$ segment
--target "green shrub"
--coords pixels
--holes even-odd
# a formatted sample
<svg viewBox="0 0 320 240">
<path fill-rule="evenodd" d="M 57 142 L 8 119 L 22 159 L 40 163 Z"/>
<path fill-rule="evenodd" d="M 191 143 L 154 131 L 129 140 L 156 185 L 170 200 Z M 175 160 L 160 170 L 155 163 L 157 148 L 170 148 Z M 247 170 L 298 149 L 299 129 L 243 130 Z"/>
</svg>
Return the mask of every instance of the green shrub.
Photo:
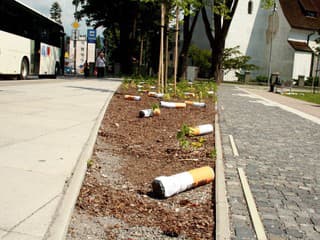
<svg viewBox="0 0 320 240">
<path fill-rule="evenodd" d="M 314 78 L 314 86 L 319 86 L 319 77 L 308 77 L 308 78 L 305 82 L 305 86 L 312 86 L 312 82 Z"/>
<path fill-rule="evenodd" d="M 256 82 L 263 83 L 267 83 L 268 81 L 268 77 L 266 76 L 260 75 L 256 77 Z"/>
</svg>

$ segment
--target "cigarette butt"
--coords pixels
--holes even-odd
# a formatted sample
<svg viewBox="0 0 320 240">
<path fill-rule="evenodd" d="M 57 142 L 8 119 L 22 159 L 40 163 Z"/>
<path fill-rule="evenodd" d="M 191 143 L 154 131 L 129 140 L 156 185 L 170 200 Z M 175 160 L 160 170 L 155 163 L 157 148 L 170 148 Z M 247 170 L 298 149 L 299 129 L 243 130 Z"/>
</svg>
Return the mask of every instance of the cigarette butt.
<svg viewBox="0 0 320 240">
<path fill-rule="evenodd" d="M 203 124 L 205 125 L 200 125 L 196 127 L 192 127 L 188 128 L 190 129 L 190 135 L 197 136 L 207 134 L 213 132 L 213 125 L 211 124 Z"/>
<path fill-rule="evenodd" d="M 206 103 L 200 102 L 186 101 L 184 102 L 188 105 L 191 105 L 197 107 L 206 107 Z"/>
<path fill-rule="evenodd" d="M 174 108 L 186 108 L 186 103 L 182 103 L 170 102 L 160 101 L 160 105 L 161 107 Z"/>
<path fill-rule="evenodd" d="M 153 192 L 159 197 L 166 198 L 174 195 L 189 189 L 203 185 L 212 182 L 214 178 L 214 172 L 212 168 L 208 166 L 198 168 L 192 170 L 180 173 L 170 176 L 161 176 L 154 179 L 152 183 Z"/>
<path fill-rule="evenodd" d="M 141 97 L 140 96 L 126 95 L 123 97 L 127 100 L 140 101 L 141 99 Z"/>
</svg>

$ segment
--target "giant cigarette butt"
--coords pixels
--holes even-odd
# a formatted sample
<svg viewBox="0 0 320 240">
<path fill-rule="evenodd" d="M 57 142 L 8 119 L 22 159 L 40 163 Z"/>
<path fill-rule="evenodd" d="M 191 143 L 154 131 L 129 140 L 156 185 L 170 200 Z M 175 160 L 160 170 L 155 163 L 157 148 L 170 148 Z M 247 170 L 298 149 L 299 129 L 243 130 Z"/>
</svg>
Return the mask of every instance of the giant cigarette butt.
<svg viewBox="0 0 320 240">
<path fill-rule="evenodd" d="M 185 101 L 185 102 L 187 105 L 191 105 L 197 107 L 206 107 L 206 103 L 200 102 L 189 101 Z"/>
<path fill-rule="evenodd" d="M 172 108 L 186 108 L 186 103 L 170 102 L 160 101 L 160 105 L 161 107 Z"/>
<path fill-rule="evenodd" d="M 130 95 L 126 95 L 123 97 L 127 100 L 140 101 L 141 99 L 141 97 L 139 96 Z"/>
<path fill-rule="evenodd" d="M 200 125 L 196 127 L 190 127 L 190 135 L 195 136 L 197 136 L 207 134 L 213 132 L 213 125 L 211 124 L 203 124 L 205 125 Z"/>
<path fill-rule="evenodd" d="M 165 198 L 169 197 L 189 189 L 203 185 L 207 184 L 213 181 L 214 177 L 214 172 L 212 168 L 208 166 L 198 168 L 192 170 L 180 173 L 170 176 L 162 176 L 155 178 L 152 184 L 153 191 L 158 197 Z"/>
</svg>

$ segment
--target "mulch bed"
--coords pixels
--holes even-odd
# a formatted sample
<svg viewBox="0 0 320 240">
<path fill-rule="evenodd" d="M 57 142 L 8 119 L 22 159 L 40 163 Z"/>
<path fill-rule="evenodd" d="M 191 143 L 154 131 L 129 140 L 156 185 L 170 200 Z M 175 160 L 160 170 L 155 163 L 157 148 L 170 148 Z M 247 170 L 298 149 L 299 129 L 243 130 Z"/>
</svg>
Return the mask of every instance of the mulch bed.
<svg viewBox="0 0 320 240">
<path fill-rule="evenodd" d="M 159 99 L 151 98 L 146 95 L 141 95 L 142 101 L 129 101 L 124 99 L 124 94 L 137 94 L 136 89 L 131 87 L 127 88 L 121 87 L 114 95 L 110 103 L 100 128 L 97 141 L 92 159 L 89 164 L 86 177 L 77 202 L 75 211 L 94 217 L 101 217 L 106 216 L 118 219 L 130 227 L 143 226 L 159 229 L 162 235 L 168 237 L 177 237 L 181 236 L 191 239 L 213 239 L 214 225 L 214 184 L 208 184 L 176 195 L 167 199 L 157 199 L 152 192 L 151 183 L 155 177 L 163 175 L 167 176 L 195 168 L 209 165 L 214 168 L 214 160 L 211 155 L 214 148 L 214 134 L 204 136 L 205 142 L 199 149 L 184 149 L 180 147 L 176 135 L 183 123 L 192 126 L 214 122 L 214 106 L 213 99 L 206 99 L 207 108 L 199 108 L 189 106 L 185 109 L 171 109 L 161 108 L 161 115 L 150 118 L 138 118 L 139 110 L 150 108 L 155 103 L 159 103 Z M 121 224 L 117 224 L 104 230 L 109 239 L 117 239 L 117 233 L 116 228 L 122 228 Z M 195 137 L 190 141 L 198 141 Z M 72 233 L 75 229 L 69 229 Z"/>
</svg>

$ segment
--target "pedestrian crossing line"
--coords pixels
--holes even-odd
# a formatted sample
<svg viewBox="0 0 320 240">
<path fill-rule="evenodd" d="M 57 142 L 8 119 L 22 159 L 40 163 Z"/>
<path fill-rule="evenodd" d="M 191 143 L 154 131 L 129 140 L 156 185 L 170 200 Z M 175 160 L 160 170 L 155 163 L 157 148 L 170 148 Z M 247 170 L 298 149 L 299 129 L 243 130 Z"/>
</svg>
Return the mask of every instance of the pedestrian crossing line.
<svg viewBox="0 0 320 240">
<path fill-rule="evenodd" d="M 233 137 L 232 135 L 229 135 L 229 138 L 233 153 L 234 156 L 237 157 L 239 156 L 239 153 Z"/>
<path fill-rule="evenodd" d="M 250 215 L 258 240 L 267 240 L 267 239 L 263 224 L 261 220 L 251 191 L 245 174 L 243 169 L 238 167 L 238 171 L 243 190 L 246 200 Z"/>
</svg>

